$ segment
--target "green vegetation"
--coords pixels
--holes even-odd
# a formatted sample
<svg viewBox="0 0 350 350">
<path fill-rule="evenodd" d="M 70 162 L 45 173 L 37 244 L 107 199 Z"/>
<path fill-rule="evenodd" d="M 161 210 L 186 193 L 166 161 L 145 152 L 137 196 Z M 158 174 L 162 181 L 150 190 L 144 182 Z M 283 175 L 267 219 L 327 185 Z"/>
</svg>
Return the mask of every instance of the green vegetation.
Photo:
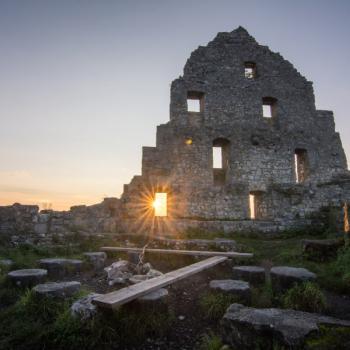
<svg viewBox="0 0 350 350">
<path fill-rule="evenodd" d="M 219 350 L 223 348 L 223 344 L 221 339 L 220 336 L 217 335 L 213 333 L 209 333 L 202 336 L 201 341 L 201 343 L 199 347 L 199 350 Z M 227 348 L 225 347 L 226 350 L 230 350 L 230 348 L 228 346 Z"/>
<path fill-rule="evenodd" d="M 306 345 L 305 350 L 346 350 L 350 348 L 350 328 L 337 328 L 322 326 L 320 326 L 320 331 L 316 334 L 306 341 Z"/>
<path fill-rule="evenodd" d="M 201 296 L 199 301 L 200 307 L 205 318 L 216 320 L 222 318 L 227 309 L 231 304 L 235 303 L 239 303 L 242 301 L 238 297 L 233 295 L 216 292 L 208 292 Z"/>
<path fill-rule="evenodd" d="M 64 301 L 51 298 L 38 297 L 27 289 L 22 295 L 18 301 L 13 305 L 0 312 L 0 326 L 2 333 L 0 344 L 0 349 L 38 349 L 38 343 L 42 349 L 96 349 L 111 348 L 113 344 L 137 344 L 141 342 L 148 336 L 166 334 L 174 319 L 173 313 L 149 308 L 142 310 L 136 308 L 131 304 L 115 312 L 100 314 L 94 319 L 83 323 L 71 315 L 69 307 L 81 294 Z"/>
<path fill-rule="evenodd" d="M 289 289 L 282 298 L 282 303 L 285 308 L 309 312 L 322 313 L 326 308 L 326 300 L 324 295 L 320 289 L 318 285 L 312 282 L 306 282 L 302 284 L 295 284 L 293 288 Z"/>
<path fill-rule="evenodd" d="M 139 309 L 132 303 L 124 306 L 117 311 L 100 313 L 92 320 L 82 323 L 71 315 L 70 306 L 81 294 L 67 300 L 45 299 L 36 297 L 32 292 L 14 287 L 5 278 L 9 268 L 1 265 L 0 276 L 0 327 L 2 335 L 0 339 L 0 349 L 70 349 L 108 349 L 122 344 L 126 347 L 136 347 L 148 337 L 152 338 L 167 335 L 175 321 L 174 312 L 155 309 Z M 301 253 L 301 238 L 317 238 L 312 235 L 299 232 L 286 232 L 281 236 L 271 237 L 232 235 L 214 233 L 210 234 L 194 230 L 188 233 L 186 238 L 207 238 L 226 237 L 236 240 L 241 251 L 254 252 L 254 258 L 243 263 L 267 266 L 286 265 L 304 267 L 318 274 L 318 284 L 308 282 L 294 287 L 281 296 L 275 294 L 269 280 L 263 285 L 252 288 L 251 306 L 259 308 L 282 307 L 314 312 L 322 312 L 325 308 L 325 299 L 320 288 L 341 293 L 350 293 L 350 249 L 342 248 L 338 253 L 337 258 L 332 261 L 319 262 L 309 261 Z M 71 236 L 64 244 L 53 247 L 43 247 L 24 244 L 17 247 L 0 246 L 0 258 L 14 260 L 14 268 L 31 268 L 37 266 L 37 260 L 46 257 L 62 257 L 81 258 L 84 251 L 93 251 L 104 245 L 114 245 L 118 244 L 110 238 L 87 238 L 77 233 Z M 218 322 L 232 303 L 248 303 L 236 296 L 220 293 L 208 292 L 199 297 L 200 314 L 216 333 Z M 327 328 L 323 327 L 321 331 L 321 337 L 314 336 L 308 340 L 307 349 L 342 349 L 349 348 L 350 331 L 346 329 Z M 161 265 L 164 272 L 196 262 L 195 257 L 170 255 L 165 259 L 162 254 L 153 254 L 148 257 L 153 266 Z M 200 349 L 209 350 L 221 349 L 223 345 L 220 337 L 213 333 L 208 333 L 201 338 Z M 142 246 L 143 238 L 138 238 L 138 245 Z M 283 349 L 276 343 L 273 349 Z M 227 278 L 219 273 L 218 277 Z"/>
<path fill-rule="evenodd" d="M 270 282 L 266 282 L 262 287 L 258 287 L 252 288 L 252 292 L 251 303 L 253 307 L 258 308 L 269 308 L 275 306 L 275 300 L 273 291 L 272 286 Z"/>
<path fill-rule="evenodd" d="M 302 254 L 301 239 L 314 239 L 322 237 L 302 236 L 297 236 L 286 238 L 277 237 L 262 239 L 236 235 L 233 237 L 240 246 L 240 250 L 254 253 L 254 258 L 249 260 L 249 264 L 255 264 L 259 265 L 266 260 L 271 260 L 275 266 L 282 265 L 286 265 L 298 267 L 304 267 L 317 274 L 320 287 L 331 291 L 343 294 L 350 292 L 349 276 L 350 272 L 350 249 L 344 249 L 339 251 L 337 259 L 332 261 L 318 262 L 308 260 Z"/>
</svg>

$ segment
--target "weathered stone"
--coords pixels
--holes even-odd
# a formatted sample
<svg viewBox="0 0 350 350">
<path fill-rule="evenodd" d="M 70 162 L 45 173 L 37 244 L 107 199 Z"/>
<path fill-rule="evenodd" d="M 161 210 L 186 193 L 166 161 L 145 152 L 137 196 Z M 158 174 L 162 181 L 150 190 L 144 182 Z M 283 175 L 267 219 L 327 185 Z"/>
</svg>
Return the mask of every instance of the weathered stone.
<svg viewBox="0 0 350 350">
<path fill-rule="evenodd" d="M 47 275 L 47 270 L 43 269 L 23 269 L 19 270 L 15 270 L 8 273 L 8 278 L 19 287 L 29 287 L 44 281 Z"/>
<path fill-rule="evenodd" d="M 154 232 L 154 215 L 143 215 L 151 210 L 152 199 L 145 201 L 145 193 L 154 193 L 154 183 L 159 191 L 167 191 L 172 197 L 167 216 L 158 221 L 156 229 L 159 234 L 183 232 L 187 230 L 230 233 L 234 232 L 275 234 L 288 229 L 301 229 L 306 227 L 323 228 L 330 221 L 323 215 L 325 207 L 335 209 L 338 219 L 335 226 L 342 225 L 342 204 L 350 201 L 350 174 L 339 134 L 335 129 L 333 111 L 317 110 L 312 83 L 299 73 L 295 67 L 278 53 L 273 52 L 265 45 L 260 45 L 244 28 L 240 27 L 230 32 L 220 33 L 205 46 L 200 46 L 194 50 L 185 65 L 182 76 L 172 82 L 170 95 L 170 121 L 158 126 L 156 147 L 143 147 L 142 162 L 142 174 L 134 177 L 124 189 L 121 199 L 107 198 L 100 204 L 89 206 L 76 206 L 65 212 L 47 211 L 49 218 L 41 218 L 38 206 L 23 206 L 16 204 L 0 208 L 0 233 L 10 233 L 13 243 L 46 241 L 50 235 L 53 241 L 58 235 L 111 231 L 138 232 Z M 214 167 L 213 147 L 221 148 L 221 168 Z M 195 100 L 198 106 L 198 111 L 191 111 L 188 107 Z M 224 246 L 221 242 L 215 248 Z"/>
<path fill-rule="evenodd" d="M 110 280 L 115 278 L 116 277 L 120 277 L 120 273 L 123 272 L 127 273 L 131 273 L 133 270 L 132 266 L 128 261 L 124 260 L 120 260 L 111 264 L 111 265 L 105 268 L 104 269 L 104 270 L 107 274 L 107 278 L 110 279 Z"/>
<path fill-rule="evenodd" d="M 107 259 L 107 254 L 104 252 L 87 252 L 83 254 L 85 258 L 94 268 L 96 270 L 102 269 L 105 265 L 105 263 Z"/>
<path fill-rule="evenodd" d="M 36 285 L 33 289 L 34 292 L 39 295 L 49 297 L 64 298 L 69 297 L 73 295 L 80 290 L 81 285 L 80 282 L 75 281 L 71 281 L 69 282 L 50 282 L 43 284 Z"/>
<path fill-rule="evenodd" d="M 146 275 L 133 275 L 133 276 L 129 278 L 129 282 L 133 284 L 136 284 L 151 278 L 152 277 L 150 277 Z"/>
<path fill-rule="evenodd" d="M 147 302 L 153 302 L 163 300 L 169 295 L 168 290 L 164 288 L 161 288 L 157 290 L 147 294 L 137 299 L 138 301 Z"/>
<path fill-rule="evenodd" d="M 45 258 L 47 259 L 43 259 L 39 260 L 39 263 L 40 267 L 45 268 L 48 272 L 49 276 L 56 277 L 62 277 L 66 275 L 76 274 L 81 272 L 83 262 L 80 260 L 75 259 L 57 258 Z"/>
<path fill-rule="evenodd" d="M 255 349 L 257 343 L 263 349 L 274 349 L 277 345 L 292 349 L 301 348 L 305 340 L 308 335 L 317 333 L 319 329 L 319 325 L 327 325 L 333 327 L 350 327 L 350 321 L 341 320 L 321 315 L 291 310 L 273 309 L 256 309 L 244 306 L 240 304 L 232 304 L 227 310 L 221 322 L 224 341 L 233 347 L 245 350 Z"/>
<path fill-rule="evenodd" d="M 144 264 L 140 264 L 136 266 L 136 270 L 138 274 L 146 274 L 150 271 L 152 267 L 150 263 L 142 263 Z"/>
<path fill-rule="evenodd" d="M 118 261 L 113 263 L 109 266 L 105 268 L 104 269 L 107 275 L 108 285 L 112 286 L 116 284 L 122 284 L 122 285 L 126 284 L 133 275 L 134 271 L 134 265 L 129 262 L 125 260 L 120 260 Z"/>
<path fill-rule="evenodd" d="M 250 283 L 254 285 L 259 284 L 261 284 L 265 282 L 265 270 L 263 267 L 257 266 L 237 266 L 233 267 L 233 274 L 235 278 L 241 279 L 249 282 Z"/>
<path fill-rule="evenodd" d="M 274 287 L 285 289 L 292 287 L 294 283 L 298 283 L 306 281 L 312 281 L 316 279 L 316 275 L 308 270 L 304 268 L 300 268 L 284 266 L 280 266 L 271 268 L 271 276 L 272 282 Z"/>
<path fill-rule="evenodd" d="M 71 314 L 76 317 L 78 317 L 81 321 L 85 321 L 93 318 L 97 313 L 97 307 L 92 302 L 94 298 L 101 296 L 101 294 L 94 293 L 90 293 L 90 294 L 80 299 L 73 303 L 70 309 L 71 309 Z"/>
<path fill-rule="evenodd" d="M 238 280 L 232 280 L 228 279 L 230 280 L 212 280 L 209 285 L 211 289 L 217 291 L 225 293 L 232 294 L 244 299 L 249 300 L 251 292 L 250 288 L 249 283 L 244 281 Z"/>
<path fill-rule="evenodd" d="M 313 240 L 305 239 L 301 241 L 303 254 L 310 260 L 321 261 L 325 261 L 329 259 L 334 258 L 337 254 L 338 249 L 344 245 L 344 241 L 340 239 L 333 239 Z"/>
<path fill-rule="evenodd" d="M 157 230 L 160 234 L 182 232 L 187 229 L 230 232 L 279 232 L 288 229 L 297 229 L 317 224 L 320 228 L 325 222 L 319 214 L 323 207 L 333 205 L 339 210 L 344 202 L 350 200 L 350 174 L 347 168 L 346 158 L 339 135 L 335 130 L 333 112 L 316 109 L 312 84 L 278 53 L 272 52 L 266 45 L 260 45 L 244 28 L 240 27 L 230 32 L 220 33 L 205 46 L 201 46 L 194 50 L 184 66 L 184 74 L 171 83 L 170 121 L 157 127 L 157 141 L 155 147 L 143 147 L 141 175 L 133 177 L 130 183 L 124 187 L 120 209 L 122 220 L 121 225 L 125 232 L 138 231 L 151 232 L 154 225 L 154 215 L 144 216 L 151 204 L 144 201 L 144 193 L 154 193 L 154 183 L 161 192 L 167 190 L 174 199 L 168 207 L 168 216 L 157 222 Z M 213 146 L 221 149 L 221 164 L 219 168 L 214 167 Z M 198 108 L 195 112 L 190 109 L 191 102 L 196 102 Z M 141 227 L 140 217 L 144 217 Z M 250 195 L 253 200 L 250 207 Z M 264 110 L 270 111 L 267 116 Z"/>
<path fill-rule="evenodd" d="M 162 274 L 163 276 L 163 273 L 155 269 L 151 269 L 147 272 L 146 276 L 147 274 L 148 278 L 152 278 L 161 276 Z"/>
</svg>

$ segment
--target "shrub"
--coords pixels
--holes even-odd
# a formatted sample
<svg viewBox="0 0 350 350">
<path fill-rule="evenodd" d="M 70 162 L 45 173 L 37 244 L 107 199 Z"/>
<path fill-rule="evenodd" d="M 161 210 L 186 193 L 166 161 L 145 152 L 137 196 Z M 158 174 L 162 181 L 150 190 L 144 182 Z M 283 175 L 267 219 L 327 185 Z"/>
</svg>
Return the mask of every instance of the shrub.
<svg viewBox="0 0 350 350">
<path fill-rule="evenodd" d="M 326 306 L 326 302 L 325 297 L 318 285 L 312 282 L 306 282 L 302 284 L 297 284 L 286 292 L 282 299 L 282 303 L 284 307 L 296 310 L 311 312 L 321 312 L 325 310 Z"/>
</svg>

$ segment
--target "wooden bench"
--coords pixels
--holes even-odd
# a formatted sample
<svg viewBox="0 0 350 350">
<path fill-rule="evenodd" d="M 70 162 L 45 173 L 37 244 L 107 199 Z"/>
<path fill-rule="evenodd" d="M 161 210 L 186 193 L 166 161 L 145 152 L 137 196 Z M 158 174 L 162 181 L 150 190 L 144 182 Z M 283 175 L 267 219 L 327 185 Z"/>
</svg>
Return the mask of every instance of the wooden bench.
<svg viewBox="0 0 350 350">
<path fill-rule="evenodd" d="M 182 268 L 167 273 L 161 276 L 147 280 L 131 286 L 97 297 L 93 301 L 93 303 L 101 307 L 113 309 L 119 306 L 163 287 L 212 267 L 228 259 L 224 256 L 215 256 Z"/>
<path fill-rule="evenodd" d="M 250 253 L 229 252 L 213 251 L 198 251 L 188 250 L 156 249 L 146 248 L 144 251 L 147 253 L 173 254 L 178 254 L 196 256 L 204 256 L 208 257 L 213 256 L 220 256 L 230 258 L 250 258 L 254 255 Z M 101 247 L 99 250 L 107 252 L 142 252 L 143 248 L 118 247 Z"/>
</svg>

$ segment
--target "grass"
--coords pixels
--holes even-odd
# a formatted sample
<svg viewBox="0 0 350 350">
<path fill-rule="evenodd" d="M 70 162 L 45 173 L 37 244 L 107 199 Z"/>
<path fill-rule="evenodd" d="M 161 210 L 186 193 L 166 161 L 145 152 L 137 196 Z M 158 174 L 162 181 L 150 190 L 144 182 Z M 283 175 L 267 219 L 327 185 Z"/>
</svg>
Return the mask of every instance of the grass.
<svg viewBox="0 0 350 350">
<path fill-rule="evenodd" d="M 292 288 L 288 290 L 282 298 L 282 303 L 285 308 L 309 312 L 322 313 L 326 308 L 326 300 L 324 295 L 317 284 L 312 282 L 306 282 L 302 284 L 295 284 Z"/>
<path fill-rule="evenodd" d="M 249 260 L 249 264 L 255 264 L 260 265 L 264 261 L 270 260 L 274 266 L 282 265 L 286 265 L 298 267 L 303 267 L 317 274 L 319 284 L 322 288 L 339 293 L 350 293 L 350 250 L 338 252 L 338 260 L 321 262 L 309 261 L 302 254 L 301 239 L 313 239 L 324 237 L 317 237 L 305 235 L 303 236 L 297 235 L 286 238 L 279 237 L 267 239 L 247 237 L 237 235 L 234 238 L 241 247 L 241 250 L 253 253 L 254 257 Z"/>
<path fill-rule="evenodd" d="M 305 350 L 348 350 L 350 347 L 350 328 L 344 328 L 342 327 L 338 328 L 334 328 L 321 325 L 318 333 L 308 339 L 306 342 Z"/>
<path fill-rule="evenodd" d="M 222 341 L 220 336 L 211 332 L 212 333 L 206 334 L 204 334 L 201 338 L 201 342 L 198 349 L 201 350 L 218 350 L 222 349 L 224 345 Z M 227 346 L 226 350 L 230 350 L 229 346 L 228 348 Z"/>
<path fill-rule="evenodd" d="M 0 278 L 0 349 L 78 349 L 107 349 L 112 347 L 142 344 L 146 338 L 166 335 L 170 331 L 175 319 L 174 312 L 155 309 L 140 310 L 131 304 L 127 305 L 116 312 L 99 313 L 94 319 L 82 323 L 70 314 L 70 305 L 80 294 L 66 301 L 51 299 L 38 299 L 32 292 L 15 288 L 5 279 L 8 267 L 1 267 Z M 254 258 L 244 262 L 244 264 L 271 265 L 287 265 L 307 268 L 318 275 L 318 283 L 322 288 L 340 293 L 350 292 L 350 249 L 340 251 L 336 260 L 324 262 L 307 261 L 302 255 L 300 242 L 302 238 L 316 238 L 308 233 L 288 232 L 278 237 L 265 238 L 239 235 L 232 236 L 218 233 L 198 235 L 195 231 L 186 238 L 207 238 L 224 237 L 236 239 L 241 251 L 254 252 Z M 39 258 L 50 257 L 65 257 L 80 258 L 83 251 L 93 251 L 104 245 L 116 245 L 108 238 L 103 239 L 95 238 L 87 239 L 79 235 L 71 236 L 66 244 L 56 247 L 39 247 L 25 244 L 17 247 L 0 247 L 0 257 L 14 260 L 14 268 L 24 268 L 35 267 Z M 322 304 L 318 286 L 289 290 L 282 299 L 275 296 L 269 281 L 264 285 L 252 288 L 251 306 L 259 308 L 272 307 L 291 307 L 304 310 L 304 306 L 299 305 L 302 300 L 309 307 L 312 302 L 318 307 Z M 233 303 L 246 303 L 235 296 L 219 293 L 209 292 L 200 296 L 199 303 L 202 316 L 214 325 L 224 314 L 229 305 Z M 340 344 L 337 348 L 342 349 L 349 336 L 348 330 L 338 330 L 321 328 L 321 338 L 310 338 L 306 349 L 336 349 L 332 344 Z M 152 265 L 157 266 L 160 262 L 165 270 L 173 270 L 196 261 L 193 257 L 169 255 L 164 260 L 164 255 L 148 255 Z M 201 338 L 200 349 L 214 350 L 222 348 L 221 338 L 213 333 L 209 333 Z"/>
<path fill-rule="evenodd" d="M 207 292 L 200 297 L 199 304 L 202 312 L 205 318 L 213 320 L 218 320 L 223 317 L 224 314 L 229 306 L 234 303 L 240 303 L 242 300 L 236 296 L 228 294 L 217 292 Z"/>
<path fill-rule="evenodd" d="M 14 305 L 0 311 L 0 327 L 2 334 L 0 341 L 0 349 L 38 349 L 38 345 L 42 349 L 97 349 L 110 348 L 117 345 L 138 344 L 142 343 L 147 336 L 166 334 L 175 318 L 172 312 L 167 312 L 153 308 L 148 308 L 144 310 L 134 309 L 132 305 L 122 308 L 116 312 L 101 313 L 94 319 L 82 323 L 70 314 L 70 305 L 82 295 L 77 295 L 64 301 L 52 298 L 37 297 L 32 291 L 26 290 Z"/>
</svg>

